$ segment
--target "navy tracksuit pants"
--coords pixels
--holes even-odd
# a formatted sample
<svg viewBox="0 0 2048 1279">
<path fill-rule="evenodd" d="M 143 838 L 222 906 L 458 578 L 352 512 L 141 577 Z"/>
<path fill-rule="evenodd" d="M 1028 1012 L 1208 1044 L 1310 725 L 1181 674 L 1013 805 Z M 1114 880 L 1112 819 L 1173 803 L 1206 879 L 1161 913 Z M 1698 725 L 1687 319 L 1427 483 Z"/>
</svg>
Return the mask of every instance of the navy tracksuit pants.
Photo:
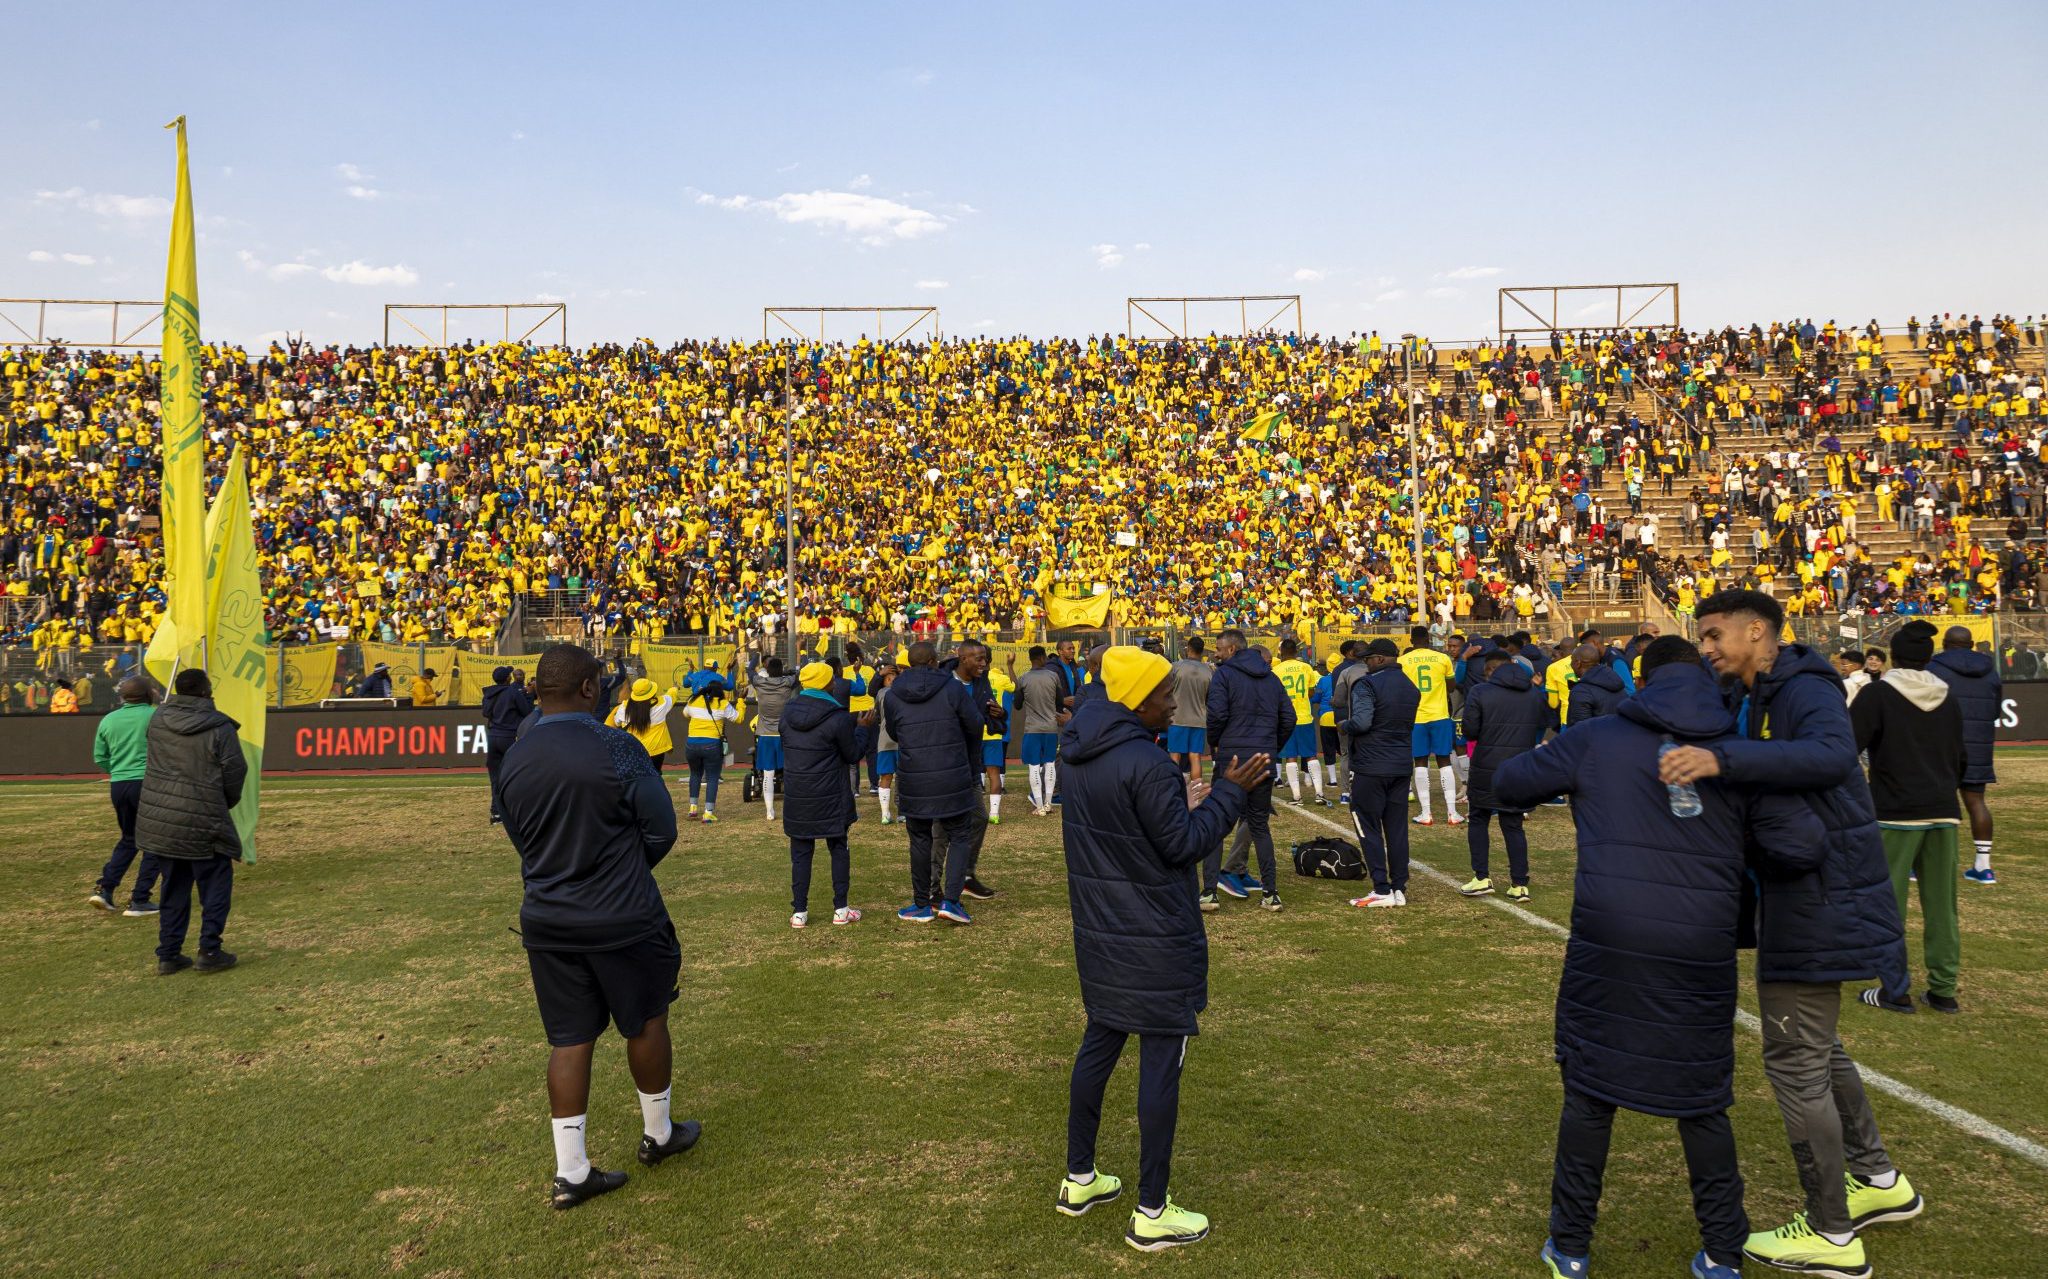
<svg viewBox="0 0 2048 1279">
<path fill-rule="evenodd" d="M 1406 891 L 1410 860 L 1407 799 L 1410 776 L 1378 777 L 1352 773 L 1350 781 L 1351 808 L 1374 892 Z"/>
<path fill-rule="evenodd" d="M 202 914 L 198 950 L 203 955 L 220 951 L 222 936 L 230 911 L 235 859 L 219 855 L 201 860 L 168 857 L 161 859 L 164 874 L 160 905 L 158 959 L 171 959 L 180 954 L 189 926 L 193 889 L 197 889 Z"/>
<path fill-rule="evenodd" d="M 1178 1110 L 1179 1087 L 1187 1037 L 1141 1035 L 1137 1105 L 1140 1133 L 1140 1174 L 1137 1203 L 1143 1207 L 1156 1209 L 1165 1206 Z M 1086 1028 L 1071 1075 L 1067 1166 L 1071 1175 L 1085 1175 L 1094 1170 L 1096 1141 L 1105 1089 L 1129 1036 L 1091 1021 Z"/>
<path fill-rule="evenodd" d="M 1575 1090 L 1566 1082 L 1555 1156 L 1550 1232 L 1559 1251 L 1574 1257 L 1588 1256 L 1600 1198 L 1616 1106 Z M 1737 1163 L 1734 1133 L 1726 1111 L 1710 1115 L 1676 1120 L 1689 1173 L 1695 1214 L 1704 1250 L 1722 1265 L 1739 1265 L 1750 1227 L 1743 1203 L 1743 1184 Z"/>
<path fill-rule="evenodd" d="M 816 839 L 791 837 L 789 842 L 792 864 L 792 911 L 807 913 Z M 850 855 L 847 835 L 842 835 L 825 838 L 830 862 L 835 910 L 845 908 L 848 902 L 850 879 Z"/>
<path fill-rule="evenodd" d="M 139 779 L 110 782 L 110 796 L 121 835 L 98 879 L 98 885 L 112 902 L 120 883 L 137 854 L 134 830 L 142 783 Z M 162 869 L 157 858 L 146 851 L 142 856 L 131 898 L 133 904 L 148 903 Z"/>
</svg>

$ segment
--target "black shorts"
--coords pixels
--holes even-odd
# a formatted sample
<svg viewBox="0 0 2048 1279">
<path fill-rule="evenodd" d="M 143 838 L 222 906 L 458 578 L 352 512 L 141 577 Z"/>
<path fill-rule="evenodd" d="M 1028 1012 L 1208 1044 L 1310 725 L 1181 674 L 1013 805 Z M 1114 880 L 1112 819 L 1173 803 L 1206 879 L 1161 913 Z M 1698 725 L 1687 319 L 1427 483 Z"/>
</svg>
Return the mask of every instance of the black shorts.
<svg viewBox="0 0 2048 1279">
<path fill-rule="evenodd" d="M 608 1019 L 626 1039 L 639 1035 L 648 1021 L 661 1015 L 678 996 L 676 984 L 681 956 L 672 924 L 662 933 L 621 948 L 592 952 L 528 950 L 529 962 L 540 1015 L 550 1046 L 563 1047 L 592 1042 L 602 1034 Z"/>
<path fill-rule="evenodd" d="M 1333 725 L 1318 725 L 1322 759 L 1327 764 L 1335 764 L 1340 754 L 1338 731 Z"/>
</svg>

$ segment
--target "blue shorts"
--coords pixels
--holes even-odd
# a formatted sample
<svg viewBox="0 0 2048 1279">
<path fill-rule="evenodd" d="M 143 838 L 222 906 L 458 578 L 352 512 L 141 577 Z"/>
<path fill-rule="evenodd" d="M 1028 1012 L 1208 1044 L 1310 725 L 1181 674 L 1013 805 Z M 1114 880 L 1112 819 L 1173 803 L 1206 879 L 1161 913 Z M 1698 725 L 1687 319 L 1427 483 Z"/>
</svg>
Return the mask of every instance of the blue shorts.
<svg viewBox="0 0 2048 1279">
<path fill-rule="evenodd" d="M 1412 757 L 1440 756 L 1448 761 L 1454 753 L 1454 723 L 1449 718 L 1425 723 L 1417 723 L 1411 731 Z"/>
<path fill-rule="evenodd" d="M 784 767 L 784 753 L 779 736 L 764 736 L 756 739 L 755 748 L 755 764 L 758 769 L 781 771 Z"/>
<path fill-rule="evenodd" d="M 1172 726 L 1167 729 L 1167 751 L 1177 755 L 1206 753 L 1206 728 Z"/>
<path fill-rule="evenodd" d="M 1280 759 L 1305 759 L 1314 758 L 1318 752 L 1316 728 L 1313 724 L 1298 724 L 1282 749 Z"/>
<path fill-rule="evenodd" d="M 1054 733 L 1027 733 L 1022 736 L 1021 744 L 1022 762 L 1027 765 L 1042 765 L 1056 762 L 1058 747 L 1058 735 Z"/>
<path fill-rule="evenodd" d="M 984 740 L 982 747 L 982 763 L 985 768 L 1003 768 L 1005 763 L 1005 742 L 1000 740 Z"/>
<path fill-rule="evenodd" d="M 893 776 L 897 770 L 897 750 L 878 750 L 876 756 L 876 772 L 878 777 L 886 777 Z"/>
</svg>

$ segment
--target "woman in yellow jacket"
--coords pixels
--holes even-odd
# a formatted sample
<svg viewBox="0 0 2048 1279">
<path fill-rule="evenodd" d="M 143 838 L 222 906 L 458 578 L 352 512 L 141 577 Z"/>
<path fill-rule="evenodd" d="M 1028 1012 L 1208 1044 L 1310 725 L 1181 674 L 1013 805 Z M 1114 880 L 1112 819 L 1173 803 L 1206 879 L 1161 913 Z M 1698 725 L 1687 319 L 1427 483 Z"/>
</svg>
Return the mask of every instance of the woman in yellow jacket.
<svg viewBox="0 0 2048 1279">
<path fill-rule="evenodd" d="M 723 680 L 713 678 L 690 697 L 683 707 L 686 724 L 685 755 L 690 771 L 688 816 L 699 814 L 698 798 L 701 786 L 703 793 L 702 822 L 709 823 L 716 821 L 714 810 L 724 753 L 724 725 L 738 718 L 738 710 Z"/>
<path fill-rule="evenodd" d="M 660 691 L 654 680 L 642 677 L 633 684 L 626 701 L 614 708 L 608 719 L 610 725 L 624 730 L 636 738 L 647 752 L 658 774 L 673 744 L 665 721 L 674 705 L 673 697 Z"/>
</svg>

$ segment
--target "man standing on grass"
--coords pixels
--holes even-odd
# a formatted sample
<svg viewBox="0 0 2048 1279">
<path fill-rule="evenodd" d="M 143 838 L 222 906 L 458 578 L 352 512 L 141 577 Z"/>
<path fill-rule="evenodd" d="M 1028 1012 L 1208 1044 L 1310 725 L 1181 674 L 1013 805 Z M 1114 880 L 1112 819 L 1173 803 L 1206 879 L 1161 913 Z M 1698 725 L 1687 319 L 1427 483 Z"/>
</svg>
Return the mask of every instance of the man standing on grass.
<svg viewBox="0 0 2048 1279">
<path fill-rule="evenodd" d="M 1140 1173 L 1138 1203 L 1124 1237 L 1137 1250 L 1152 1252 L 1197 1242 L 1209 1232 L 1208 1218 L 1175 1205 L 1168 1194 L 1182 1063 L 1206 1000 L 1207 947 L 1193 870 L 1235 824 L 1249 786 L 1270 785 L 1271 759 L 1264 753 L 1220 766 L 1213 791 L 1197 777 L 1185 775 L 1155 741 L 1175 713 L 1174 675 L 1164 657 L 1131 647 L 1111 648 L 1100 669 L 1105 696 L 1085 702 L 1063 730 L 1061 760 L 1067 788 L 1063 829 L 1078 974 L 1088 1021 L 1070 1080 L 1067 1174 L 1057 1191 L 1055 1209 L 1072 1217 L 1120 1196 L 1121 1180 L 1095 1170 L 1096 1141 L 1106 1085 L 1130 1034 L 1140 1037 Z"/>
<path fill-rule="evenodd" d="M 861 912 L 849 906 L 850 866 L 848 831 L 857 818 L 853 785 L 848 779 L 848 767 L 858 761 L 862 742 L 855 732 L 862 719 L 872 728 L 873 710 L 854 716 L 826 691 L 834 676 L 830 664 L 816 660 L 802 667 L 798 677 L 804 691 L 777 710 L 788 772 L 788 790 L 783 819 L 792 862 L 792 928 L 806 928 L 812 868 L 817 840 L 825 840 L 830 863 L 834 908 L 832 923 L 843 926 L 860 921 Z"/>
<path fill-rule="evenodd" d="M 533 712 L 533 704 L 522 682 L 516 679 L 514 667 L 501 665 L 493 669 L 492 684 L 482 693 L 480 709 L 485 722 L 486 762 L 490 785 L 490 816 L 492 825 L 502 824 L 503 816 L 501 781 L 504 757 L 518 737 L 519 727 Z"/>
<path fill-rule="evenodd" d="M 1348 742 L 1350 804 L 1373 891 L 1350 902 L 1353 907 L 1388 908 L 1405 906 L 1409 867 L 1409 836 L 1406 803 L 1413 735 L 1420 692 L 1399 665 L 1399 652 L 1393 641 L 1382 638 L 1369 642 L 1361 665 L 1367 674 L 1350 685 L 1350 699 L 1338 727 Z"/>
<path fill-rule="evenodd" d="M 1968 774 L 1963 711 L 1950 685 L 1928 668 L 1933 652 L 1934 626 L 1918 619 L 1905 624 L 1892 639 L 1893 668 L 1852 703 L 1851 714 L 1858 749 L 1868 753 L 1872 788 L 1891 884 L 1902 921 L 1906 915 L 1913 879 L 1917 877 L 1923 917 L 1928 1007 L 1943 1013 L 1960 1012 L 1956 996 L 1960 957 L 1957 830 L 1961 816 L 1956 792 Z M 1863 991 L 1863 1001 L 1878 1006 L 1911 1002 L 1908 991 Z"/>
<path fill-rule="evenodd" d="M 1535 684 L 1529 670 L 1498 649 L 1483 658 L 1483 680 L 1465 699 L 1462 728 L 1465 739 L 1473 744 L 1467 793 L 1469 821 L 1467 843 L 1474 877 L 1459 889 L 1465 897 L 1491 895 L 1489 825 L 1497 816 L 1508 856 L 1510 881 L 1507 899 L 1522 905 L 1530 900 L 1530 872 L 1527 839 L 1523 823 L 1525 810 L 1500 799 L 1493 784 L 1497 770 L 1512 759 L 1535 748 L 1549 730 L 1549 709 L 1545 690 Z"/>
<path fill-rule="evenodd" d="M 975 774 L 981 756 L 982 717 L 972 704 L 966 684 L 938 667 L 936 651 L 930 641 L 917 641 L 906 652 L 907 669 L 889 685 L 882 707 L 889 734 L 896 741 L 896 788 L 899 807 L 908 831 L 913 902 L 897 912 L 899 920 L 921 924 L 940 917 L 962 926 L 973 922 L 961 902 L 968 874 L 971 851 L 982 822 Z M 941 873 L 933 865 L 935 824 L 947 843 Z"/>
<path fill-rule="evenodd" d="M 1449 656 L 1433 648 L 1427 626 L 1411 628 L 1411 649 L 1398 660 L 1402 669 L 1418 690 L 1418 707 L 1412 732 L 1413 784 L 1421 807 L 1414 824 L 1425 826 L 1433 825 L 1429 771 L 1432 762 L 1437 765 L 1447 812 L 1446 822 L 1455 827 L 1463 822 L 1456 808 L 1457 782 L 1453 758 L 1455 747 L 1455 724 L 1451 714 L 1449 694 L 1455 675 L 1455 663 Z"/>
<path fill-rule="evenodd" d="M 1058 675 L 1048 667 L 1045 648 L 1034 645 L 1029 651 L 1030 668 L 1015 680 L 1014 708 L 1021 737 L 1021 757 L 1027 771 L 1028 792 L 1034 815 L 1049 816 L 1057 775 L 1058 734 L 1066 712 L 1061 708 L 1062 686 Z"/>
<path fill-rule="evenodd" d="M 1974 842 L 1974 862 L 1962 878 L 1987 886 L 1998 882 L 1991 866 L 1993 823 L 1986 796 L 1986 788 L 1997 781 L 1994 764 L 1996 725 L 2003 713 L 2003 686 L 1991 653 L 1977 651 L 1969 628 L 1954 625 L 1944 633 L 1942 651 L 1927 664 L 1926 670 L 1942 679 L 1954 692 L 1962 711 L 1967 766 L 1962 785 L 1962 803 L 1968 814 Z"/>
<path fill-rule="evenodd" d="M 95 731 L 93 752 L 95 765 L 108 774 L 110 797 L 121 835 L 100 874 L 89 902 L 95 908 L 112 913 L 120 883 L 137 852 L 135 825 L 147 758 L 147 730 L 155 710 L 155 686 L 145 677 L 131 676 L 119 684 L 120 708 L 103 716 Z M 145 917 L 158 911 L 150 896 L 161 872 L 155 854 L 144 851 L 125 917 Z"/>
<path fill-rule="evenodd" d="M 222 949 L 223 932 L 231 909 L 234 867 L 243 849 L 231 814 L 247 778 L 247 765 L 238 740 L 236 722 L 215 708 L 210 681 L 204 669 L 184 668 L 176 674 L 172 696 L 151 716 L 146 735 L 147 760 L 135 820 L 136 843 L 160 858 L 164 873 L 159 916 L 158 973 L 167 976 L 192 966 L 202 973 L 233 968 L 237 956 Z M 195 888 L 202 907 L 197 963 L 182 952 Z"/>
<path fill-rule="evenodd" d="M 1226 758 L 1276 755 L 1294 733 L 1295 717 L 1290 701 L 1261 650 L 1248 648 L 1242 631 L 1232 628 L 1219 634 L 1217 648 L 1220 661 L 1209 687 L 1206 735 L 1219 776 Z M 1270 777 L 1252 787 L 1242 814 L 1257 853 L 1263 880 L 1254 882 L 1239 869 L 1230 876 L 1226 889 L 1233 897 L 1247 897 L 1251 891 L 1262 890 L 1261 908 L 1274 912 L 1283 908 L 1277 889 L 1274 845 L 1270 831 L 1273 783 Z M 1206 862 L 1201 907 L 1206 910 L 1218 909 L 1217 891 L 1223 860 L 1221 841 Z"/>
<path fill-rule="evenodd" d="M 1661 756 L 1660 777 L 1669 786 L 1717 777 L 1738 786 L 1801 796 L 1823 822 L 1825 862 L 1816 873 L 1788 880 L 1763 879 L 1759 885 L 1757 980 L 1765 1071 L 1778 1101 L 1808 1207 L 1777 1231 L 1752 1235 L 1744 1250 L 1752 1259 L 1781 1268 L 1866 1274 L 1860 1227 L 1918 1214 L 1922 1201 L 1888 1159 L 1856 1067 L 1837 1036 L 1842 982 L 1879 978 L 1886 990 L 1903 991 L 1907 983 L 1903 937 L 1868 786 L 1860 768 L 1841 678 L 1824 656 L 1801 644 L 1782 644 L 1783 610 L 1768 594 L 1733 588 L 1708 597 L 1695 610 L 1701 651 L 1737 704 L 1737 736 L 1709 746 L 1681 745 Z"/>
<path fill-rule="evenodd" d="M 1206 747 L 1207 697 L 1213 671 L 1204 657 L 1205 644 L 1200 636 L 1191 636 L 1185 643 L 1181 659 L 1173 664 L 1176 699 L 1173 717 L 1167 731 L 1167 748 L 1183 771 L 1192 776 L 1200 776 Z"/>
<path fill-rule="evenodd" d="M 1730 738 L 1736 724 L 1691 642 L 1672 636 L 1652 643 L 1643 660 L 1643 689 L 1613 714 L 1576 724 L 1549 744 L 1508 759 L 1489 781 L 1500 803 L 1527 808 L 1556 795 L 1571 795 L 1578 851 L 1570 934 L 1556 1006 L 1555 1049 L 1565 1091 L 1555 1154 L 1549 1239 L 1540 1254 L 1552 1277 L 1575 1279 L 1589 1274 L 1590 1248 L 1617 1107 L 1677 1120 L 1703 1245 L 1690 1266 L 1694 1279 L 1734 1279 L 1750 1236 L 1732 1124 L 1737 963 L 1747 875 L 1809 872 L 1821 862 L 1823 826 L 1803 800 L 1710 781 L 1683 799 L 1658 783 L 1656 760 L 1666 742 L 1714 744 Z M 1748 862 L 1745 848 L 1758 849 L 1763 857 Z"/>
<path fill-rule="evenodd" d="M 551 1049 L 546 1078 L 557 1162 L 550 1203 L 563 1210 L 624 1185 L 627 1174 L 594 1168 L 587 1155 L 585 1132 L 594 1044 L 609 1020 L 623 1038 L 644 1121 L 638 1160 L 651 1167 L 694 1146 L 701 1132 L 696 1121 L 673 1122 L 670 1114 L 672 1050 L 667 1018 L 681 962 L 676 933 L 651 872 L 678 838 L 674 804 L 642 746 L 628 734 L 596 719 L 605 672 L 597 657 L 577 645 L 557 644 L 541 654 L 534 678 L 539 715 L 508 754 L 503 772 L 505 827 L 520 855 L 524 891 L 519 922 L 541 1018 Z"/>
</svg>

